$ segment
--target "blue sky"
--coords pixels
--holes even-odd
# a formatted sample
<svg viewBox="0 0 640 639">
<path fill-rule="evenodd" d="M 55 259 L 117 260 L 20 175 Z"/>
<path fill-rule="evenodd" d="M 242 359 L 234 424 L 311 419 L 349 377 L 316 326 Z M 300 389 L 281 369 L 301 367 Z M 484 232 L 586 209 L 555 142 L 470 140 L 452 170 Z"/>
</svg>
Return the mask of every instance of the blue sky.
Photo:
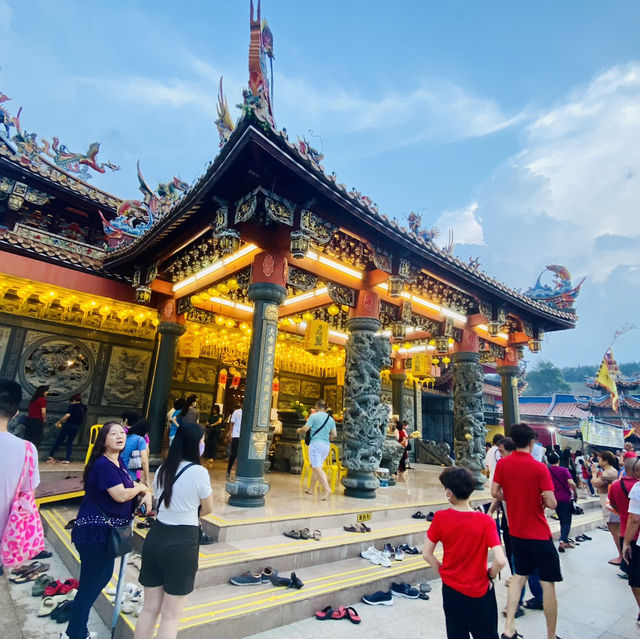
<svg viewBox="0 0 640 639">
<path fill-rule="evenodd" d="M 275 36 L 275 121 L 293 137 L 305 135 L 326 154 L 323 165 L 343 182 L 370 196 L 387 216 L 401 218 L 411 211 L 421 212 L 426 226 L 438 225 L 444 242 L 453 227 L 458 257 L 480 256 L 481 268 L 515 288 L 527 289 L 547 263 L 565 264 L 575 277 L 589 277 L 578 300 L 579 328 L 548 337 L 541 355 L 561 365 L 598 362 L 617 327 L 637 319 L 640 295 L 640 5 L 636 2 L 430 2 L 365 0 L 309 2 L 264 0 L 262 10 Z M 238 103 L 247 80 L 248 0 L 83 3 L 61 0 L 0 0 L 0 90 L 13 99 L 7 105 L 14 114 L 21 105 L 23 127 L 48 139 L 55 135 L 72 150 L 84 151 L 94 139 L 102 143 L 99 159 L 121 164 L 121 172 L 94 176 L 92 184 L 123 197 L 137 197 L 136 160 L 151 184 L 177 175 L 191 183 L 219 150 L 214 120 L 218 78 L 222 74 L 230 106 Z M 634 330 L 620 339 L 614 351 L 619 361 L 640 360 L 640 333 Z"/>
</svg>

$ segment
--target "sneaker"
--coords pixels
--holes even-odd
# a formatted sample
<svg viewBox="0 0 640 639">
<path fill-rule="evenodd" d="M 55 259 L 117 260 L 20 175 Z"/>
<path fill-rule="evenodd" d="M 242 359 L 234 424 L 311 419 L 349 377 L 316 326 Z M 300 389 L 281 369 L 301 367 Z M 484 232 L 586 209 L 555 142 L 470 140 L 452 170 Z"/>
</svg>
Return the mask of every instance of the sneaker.
<svg viewBox="0 0 640 639">
<path fill-rule="evenodd" d="M 68 460 L 64 460 L 60 463 L 65 464 L 70 464 L 70 461 Z"/>
<path fill-rule="evenodd" d="M 404 558 L 404 553 L 400 548 L 396 548 L 395 553 L 395 560 L 398 561 L 402 561 Z"/>
<path fill-rule="evenodd" d="M 416 588 L 412 587 L 406 583 L 391 583 L 391 595 L 396 596 L 403 597 L 411 599 L 416 599 L 420 596 L 420 591 Z"/>
<path fill-rule="evenodd" d="M 396 551 L 391 544 L 387 543 L 384 546 L 383 551 L 382 551 L 385 556 L 389 558 L 393 555 Z"/>
<path fill-rule="evenodd" d="M 98 636 L 96 632 L 92 631 L 87 631 L 86 639 L 97 639 Z M 69 639 L 69 636 L 65 633 L 67 632 L 61 632 L 58 638 L 59 639 Z"/>
<path fill-rule="evenodd" d="M 371 560 L 371 558 L 376 556 L 380 553 L 379 552 L 374 546 L 370 546 L 367 550 L 363 551 L 360 553 L 361 557 L 366 559 Z"/>
<path fill-rule="evenodd" d="M 361 598 L 363 602 L 369 605 L 384 605 L 388 606 L 393 605 L 393 598 L 391 592 L 379 591 L 371 595 L 365 595 Z"/>
<path fill-rule="evenodd" d="M 239 586 L 247 586 L 260 585 L 264 583 L 262 579 L 262 573 L 255 574 L 248 571 L 244 573 L 244 574 L 230 578 L 229 581 L 232 585 Z"/>
</svg>

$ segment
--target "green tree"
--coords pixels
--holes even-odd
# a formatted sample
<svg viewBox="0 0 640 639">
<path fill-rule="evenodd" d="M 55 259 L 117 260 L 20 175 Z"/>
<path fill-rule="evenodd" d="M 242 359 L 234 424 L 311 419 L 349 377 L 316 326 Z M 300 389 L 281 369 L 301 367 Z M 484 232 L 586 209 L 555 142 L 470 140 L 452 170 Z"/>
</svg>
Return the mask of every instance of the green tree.
<svg viewBox="0 0 640 639">
<path fill-rule="evenodd" d="M 528 385 L 523 394 L 533 396 L 546 396 L 555 393 L 567 393 L 572 390 L 564 378 L 560 369 L 551 362 L 544 360 L 539 362 L 537 366 L 532 371 L 527 374 L 526 379 Z"/>
</svg>

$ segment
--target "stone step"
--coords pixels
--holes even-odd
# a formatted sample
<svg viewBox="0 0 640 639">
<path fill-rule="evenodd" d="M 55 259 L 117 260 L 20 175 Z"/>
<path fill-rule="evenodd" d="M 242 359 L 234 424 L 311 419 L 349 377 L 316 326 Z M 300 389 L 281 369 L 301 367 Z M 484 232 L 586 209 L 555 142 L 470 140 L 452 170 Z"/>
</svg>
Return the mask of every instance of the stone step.
<svg viewBox="0 0 640 639">
<path fill-rule="evenodd" d="M 291 540 L 283 536 L 274 536 L 260 541 L 242 540 L 201 547 L 200 568 L 194 590 L 181 617 L 179 639 L 206 636 L 241 637 L 308 617 L 325 606 L 352 605 L 364 594 L 388 589 L 392 581 L 418 582 L 435 576 L 419 555 L 406 555 L 403 562 L 392 561 L 391 568 L 376 567 L 358 556 L 360 550 L 372 545 L 381 548 L 384 542 L 397 543 L 404 540 L 420 548 L 427 522 L 408 518 L 388 527 L 380 525 L 370 533 L 347 533 L 338 529 L 327 529 L 321 541 Z M 78 555 L 64 526 L 73 508 L 42 508 L 42 517 L 49 541 L 75 577 L 79 571 Z M 249 570 L 257 572 L 269 564 L 285 577 L 294 570 L 306 585 L 301 591 L 274 587 L 270 584 L 240 588 L 227 583 L 230 576 Z M 588 530 L 601 523 L 600 512 L 594 507 L 599 504 L 598 499 L 582 502 L 586 513 L 573 519 L 572 536 Z M 121 614 L 116 637 L 131 639 L 136 617 Z M 96 603 L 96 609 L 106 623 L 110 623 L 113 608 L 110 599 L 103 592 Z M 137 582 L 138 567 L 128 565 L 125 580 Z M 554 537 L 558 537 L 559 523 L 551 519 L 550 524 Z"/>
</svg>

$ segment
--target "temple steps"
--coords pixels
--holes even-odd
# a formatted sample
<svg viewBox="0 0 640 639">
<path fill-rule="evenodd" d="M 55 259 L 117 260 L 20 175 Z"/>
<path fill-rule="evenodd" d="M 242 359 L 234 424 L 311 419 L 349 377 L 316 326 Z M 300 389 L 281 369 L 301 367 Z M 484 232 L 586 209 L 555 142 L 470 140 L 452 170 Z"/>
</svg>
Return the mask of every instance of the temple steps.
<svg viewBox="0 0 640 639">
<path fill-rule="evenodd" d="M 374 565 L 359 556 L 360 551 L 373 544 L 380 549 L 386 541 L 394 545 L 405 542 L 421 549 L 427 522 L 410 518 L 417 508 L 425 512 L 446 507 L 445 503 L 426 504 L 376 509 L 371 507 L 370 533 L 348 533 L 334 523 L 353 523 L 361 510 L 290 515 L 268 522 L 259 517 L 246 517 L 232 521 L 205 522 L 206 529 L 231 538 L 200 548 L 200 567 L 196 581 L 196 590 L 190 595 L 180 622 L 179 638 L 183 639 L 214 635 L 231 639 L 243 637 L 312 616 L 315 611 L 329 605 L 356 605 L 363 594 L 388 589 L 392 581 L 415 583 L 436 576 L 420 555 L 405 555 L 404 561 L 393 561 L 389 569 Z M 48 539 L 74 576 L 80 572 L 78 555 L 64 526 L 75 514 L 78 505 L 44 506 L 41 511 Z M 269 584 L 257 586 L 237 587 L 227 583 L 230 577 L 248 571 L 257 572 L 269 565 L 286 577 L 294 570 L 306 585 L 300 590 L 277 588 Z M 596 498 L 580 502 L 586 513 L 573 519 L 572 536 L 586 531 L 601 523 L 599 502 Z M 300 527 L 323 530 L 322 540 L 295 540 L 284 537 L 281 532 Z M 121 614 L 116 633 L 120 639 L 131 639 L 136 620 L 134 616 Z M 110 598 L 103 592 L 96 603 L 97 612 L 109 625 L 113 609 Z M 139 558 L 127 566 L 126 581 L 137 582 Z M 136 545 L 140 548 L 146 531 L 136 529 Z M 559 523 L 551 519 L 550 524 L 555 537 L 559 534 Z M 268 523 L 271 535 L 262 534 Z M 118 566 L 111 585 L 115 584 Z"/>
</svg>

